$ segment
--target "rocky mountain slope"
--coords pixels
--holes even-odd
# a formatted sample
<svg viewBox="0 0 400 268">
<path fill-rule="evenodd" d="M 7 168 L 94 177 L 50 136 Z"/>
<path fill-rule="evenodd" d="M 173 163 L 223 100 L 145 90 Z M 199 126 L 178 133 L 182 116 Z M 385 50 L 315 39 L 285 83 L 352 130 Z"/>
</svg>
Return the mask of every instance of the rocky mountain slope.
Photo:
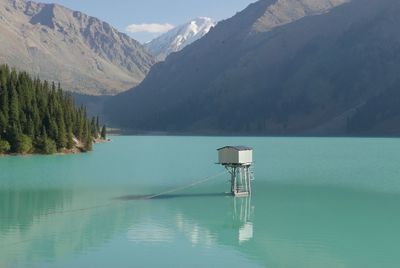
<svg viewBox="0 0 400 268">
<path fill-rule="evenodd" d="M 296 134 L 315 135 L 331 135 L 346 134 L 355 114 L 360 112 L 369 99 L 381 94 L 398 79 L 400 64 L 398 57 L 400 20 L 396 12 L 400 12 L 400 2 L 393 0 L 354 0 L 350 2 L 342 0 L 260 0 L 228 20 L 222 21 L 203 38 L 179 52 L 169 56 L 166 61 L 155 65 L 143 83 L 136 89 L 112 98 L 108 103 L 106 111 L 111 121 L 120 127 L 149 131 L 191 132 L 200 133 L 228 133 L 290 135 Z"/>
<path fill-rule="evenodd" d="M 154 57 L 148 53 L 142 45 L 124 34 L 119 32 L 107 23 L 79 12 L 54 4 L 43 4 L 30 1 L 18 0 L 0 0 L 0 62 L 9 64 L 11 66 L 29 71 L 32 75 L 38 75 L 43 79 L 60 81 L 65 89 L 81 93 L 96 94 L 114 94 L 133 87 L 142 81 L 155 61 Z"/>
<path fill-rule="evenodd" d="M 185 47 L 201 38 L 209 32 L 211 28 L 217 24 L 210 18 L 204 17 L 199 17 L 185 24 L 179 26 L 156 38 L 150 42 L 145 44 L 145 47 L 155 56 L 160 60 L 163 60 L 170 54 L 181 50 Z"/>
</svg>

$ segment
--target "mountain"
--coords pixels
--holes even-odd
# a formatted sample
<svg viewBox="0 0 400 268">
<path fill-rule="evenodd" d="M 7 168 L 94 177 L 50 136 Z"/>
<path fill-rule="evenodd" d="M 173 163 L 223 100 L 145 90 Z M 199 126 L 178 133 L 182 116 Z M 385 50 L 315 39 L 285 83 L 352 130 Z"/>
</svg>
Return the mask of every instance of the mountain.
<svg viewBox="0 0 400 268">
<path fill-rule="evenodd" d="M 253 4 L 230 19 L 219 23 L 203 38 L 179 52 L 169 56 L 166 61 L 155 65 L 143 83 L 134 91 L 129 91 L 113 98 L 109 101 L 105 110 L 111 122 L 123 128 L 146 131 L 160 131 L 188 133 L 281 135 L 382 135 L 400 134 L 400 72 L 400 2 L 396 0 L 354 0 L 348 3 L 344 1 L 278 0 L 262 0 Z"/>
<path fill-rule="evenodd" d="M 92 94 L 114 94 L 133 87 L 142 81 L 155 61 L 155 60 L 140 43 L 121 33 L 107 23 L 77 11 L 72 10 L 56 4 L 45 4 L 21 0 L 0 0 L 0 62 L 29 72 L 34 75 L 38 75 L 43 79 L 60 81 L 65 89 L 76 92 Z"/>
<path fill-rule="evenodd" d="M 187 23 L 177 27 L 160 36 L 156 38 L 150 42 L 144 45 L 150 52 L 160 60 L 163 60 L 170 54 L 181 50 L 185 47 L 201 38 L 209 32 L 211 28 L 217 24 L 210 18 L 204 17 L 199 17 Z"/>
</svg>

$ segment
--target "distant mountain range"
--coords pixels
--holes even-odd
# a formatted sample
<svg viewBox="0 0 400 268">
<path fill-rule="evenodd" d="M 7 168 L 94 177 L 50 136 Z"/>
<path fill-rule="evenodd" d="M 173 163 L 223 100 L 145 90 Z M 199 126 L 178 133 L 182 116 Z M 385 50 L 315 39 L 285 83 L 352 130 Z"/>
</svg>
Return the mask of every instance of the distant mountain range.
<svg viewBox="0 0 400 268">
<path fill-rule="evenodd" d="M 174 30 L 153 42 L 152 56 L 145 47 L 100 20 L 54 4 L 42 4 L 17 0 L 0 0 L 0 62 L 25 70 L 44 79 L 60 81 L 66 89 L 80 93 L 99 94 L 112 94 L 132 89 L 113 97 L 91 97 L 77 94 L 78 103 L 89 103 L 90 114 L 103 112 L 112 126 L 140 132 L 154 132 L 212 134 L 273 135 L 400 135 L 400 0 L 259 0 L 231 18 L 212 26 L 211 20 L 195 21 Z M 155 62 L 171 53 L 164 61 Z"/>
<path fill-rule="evenodd" d="M 250 5 L 230 19 L 220 22 L 203 38 L 179 52 L 170 55 L 165 62 L 155 65 L 143 83 L 135 89 L 114 97 L 109 101 L 105 110 L 111 121 L 120 127 L 146 131 L 159 131 L 197 133 L 232 133 L 280 135 L 337 133 L 352 112 L 378 91 L 370 88 L 377 82 L 372 79 L 376 66 L 356 64 L 369 60 L 375 60 L 389 68 L 396 70 L 376 55 L 389 52 L 379 47 L 381 43 L 395 45 L 396 36 L 382 36 L 385 31 L 372 31 L 378 26 L 388 22 L 387 18 L 383 19 L 386 11 L 398 2 L 387 0 L 354 1 L 340 0 L 260 0 Z M 357 93 L 363 85 L 371 90 Z M 390 29 L 400 26 L 393 22 Z"/>
<path fill-rule="evenodd" d="M 0 0 L 0 63 L 4 63 L 22 70 L 26 70 L 34 75 L 38 75 L 43 79 L 60 81 L 65 89 L 76 92 L 92 94 L 114 94 L 132 88 L 142 81 L 156 60 L 142 45 L 101 20 L 55 4 L 43 4 L 30 1 L 18 0 Z"/>
<path fill-rule="evenodd" d="M 150 42 L 143 45 L 158 59 L 163 60 L 170 54 L 181 50 L 185 47 L 197 40 L 201 38 L 209 32 L 211 28 L 217 24 L 211 18 L 205 17 L 199 17 L 185 24 L 179 26 L 156 38 Z"/>
</svg>

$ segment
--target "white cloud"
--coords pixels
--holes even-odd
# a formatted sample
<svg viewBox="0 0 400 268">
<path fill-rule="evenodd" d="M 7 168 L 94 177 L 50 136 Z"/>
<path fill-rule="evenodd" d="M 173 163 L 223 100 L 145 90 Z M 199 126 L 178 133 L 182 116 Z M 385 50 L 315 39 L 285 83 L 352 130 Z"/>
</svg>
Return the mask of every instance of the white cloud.
<svg viewBox="0 0 400 268">
<path fill-rule="evenodd" d="M 163 33 L 168 31 L 174 28 L 174 25 L 168 23 L 162 24 L 152 23 L 148 24 L 144 23 L 145 24 L 133 24 L 129 25 L 126 27 L 126 31 L 130 33 L 136 33 L 140 32 L 151 33 Z"/>
</svg>

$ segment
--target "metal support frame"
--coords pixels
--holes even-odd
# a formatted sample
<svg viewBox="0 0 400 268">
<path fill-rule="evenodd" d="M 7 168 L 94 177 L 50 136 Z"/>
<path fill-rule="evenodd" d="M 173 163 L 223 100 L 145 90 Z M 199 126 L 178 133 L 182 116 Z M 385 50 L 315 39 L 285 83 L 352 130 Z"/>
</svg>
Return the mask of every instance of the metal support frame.
<svg viewBox="0 0 400 268">
<path fill-rule="evenodd" d="M 226 164 L 225 167 L 231 175 L 231 193 L 236 196 L 247 196 L 251 195 L 252 189 L 251 187 L 252 173 L 250 169 L 251 165 L 231 164 Z"/>
</svg>

